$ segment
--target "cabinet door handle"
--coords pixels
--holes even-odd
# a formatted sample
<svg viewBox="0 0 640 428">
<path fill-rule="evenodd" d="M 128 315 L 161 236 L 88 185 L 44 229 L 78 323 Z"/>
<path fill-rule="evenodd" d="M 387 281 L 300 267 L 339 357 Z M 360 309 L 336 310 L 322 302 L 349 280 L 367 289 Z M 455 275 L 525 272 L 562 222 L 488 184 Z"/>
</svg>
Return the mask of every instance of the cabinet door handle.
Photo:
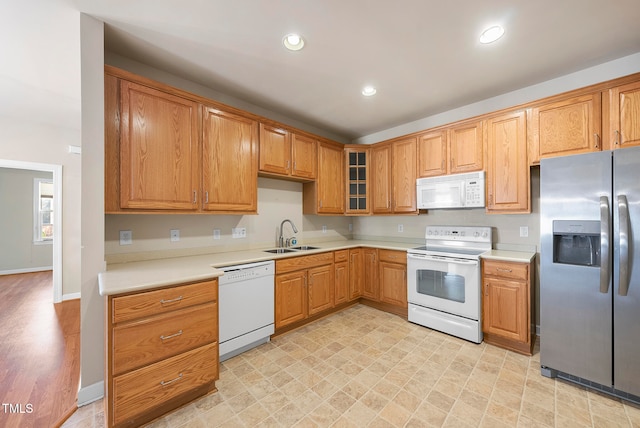
<svg viewBox="0 0 640 428">
<path fill-rule="evenodd" d="M 512 269 L 499 268 L 495 269 L 500 272 L 504 272 L 511 273 L 512 271 Z"/>
<path fill-rule="evenodd" d="M 183 298 L 183 296 L 181 295 L 173 299 L 166 300 L 164 299 L 160 300 L 160 304 L 162 304 L 162 305 L 176 302 L 181 301 Z"/>
<path fill-rule="evenodd" d="M 290 168 L 290 162 L 288 159 L 286 165 L 286 170 L 289 170 Z"/>
<path fill-rule="evenodd" d="M 488 290 L 489 292 L 488 284 L 485 284 L 485 296 L 488 296 Z"/>
<path fill-rule="evenodd" d="M 207 190 L 205 193 L 205 203 L 209 203 L 209 193 Z"/>
<path fill-rule="evenodd" d="M 166 340 L 179 336 L 183 334 L 183 330 L 179 330 L 178 332 L 167 336 L 161 335 L 160 338 L 162 341 Z"/>
<path fill-rule="evenodd" d="M 161 381 L 160 384 L 162 386 L 166 386 L 175 382 L 179 380 L 183 377 L 183 374 L 181 373 L 180 372 L 179 376 L 171 380 L 167 381 Z"/>
<path fill-rule="evenodd" d="M 197 202 L 197 193 L 195 189 L 193 192 L 193 204 L 196 204 Z"/>
<path fill-rule="evenodd" d="M 615 131 L 616 135 L 616 138 L 615 145 L 619 145 L 620 143 L 620 131 L 618 130 Z"/>
<path fill-rule="evenodd" d="M 599 135 L 598 133 L 594 133 L 594 144 L 595 149 L 598 149 L 599 147 Z"/>
</svg>

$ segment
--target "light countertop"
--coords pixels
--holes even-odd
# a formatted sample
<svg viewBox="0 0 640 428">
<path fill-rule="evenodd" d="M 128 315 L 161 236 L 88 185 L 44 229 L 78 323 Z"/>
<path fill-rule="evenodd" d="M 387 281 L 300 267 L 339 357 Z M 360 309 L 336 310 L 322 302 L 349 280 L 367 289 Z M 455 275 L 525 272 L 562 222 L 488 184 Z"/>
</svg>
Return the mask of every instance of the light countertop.
<svg viewBox="0 0 640 428">
<path fill-rule="evenodd" d="M 493 250 L 482 253 L 481 258 L 486 259 L 507 261 L 516 262 L 528 263 L 535 259 L 536 253 L 534 252 L 523 251 L 501 250 Z"/>
<path fill-rule="evenodd" d="M 342 240 L 312 244 L 317 250 L 298 251 L 294 253 L 276 254 L 267 253 L 262 249 L 256 249 L 215 253 L 200 255 L 169 258 L 123 263 L 110 264 L 105 272 L 99 273 L 99 292 L 103 296 L 142 291 L 149 289 L 191 282 L 208 280 L 223 275 L 220 267 L 299 256 L 323 252 L 364 246 L 369 247 L 404 251 L 417 246 L 415 243 L 405 243 L 365 240 Z"/>
</svg>

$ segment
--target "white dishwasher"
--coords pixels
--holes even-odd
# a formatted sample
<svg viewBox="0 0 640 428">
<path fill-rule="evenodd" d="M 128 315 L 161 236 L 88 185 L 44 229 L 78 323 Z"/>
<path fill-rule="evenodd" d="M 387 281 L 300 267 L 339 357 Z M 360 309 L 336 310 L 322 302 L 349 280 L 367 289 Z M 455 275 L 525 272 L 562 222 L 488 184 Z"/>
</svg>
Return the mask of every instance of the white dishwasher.
<svg viewBox="0 0 640 428">
<path fill-rule="evenodd" d="M 273 260 L 268 261 L 224 267 L 218 268 L 225 272 L 219 279 L 219 359 L 223 361 L 270 340 L 270 335 L 274 334 L 274 282 L 275 264 Z"/>
</svg>

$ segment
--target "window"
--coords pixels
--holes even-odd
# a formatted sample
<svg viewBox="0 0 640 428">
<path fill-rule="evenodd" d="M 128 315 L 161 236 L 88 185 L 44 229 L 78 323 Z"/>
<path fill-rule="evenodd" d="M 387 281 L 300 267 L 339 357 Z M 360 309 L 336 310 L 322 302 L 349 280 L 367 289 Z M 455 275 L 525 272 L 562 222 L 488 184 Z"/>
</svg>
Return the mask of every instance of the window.
<svg viewBox="0 0 640 428">
<path fill-rule="evenodd" d="M 34 242 L 38 243 L 50 243 L 53 239 L 54 209 L 53 186 L 53 179 L 36 178 L 34 181 Z"/>
</svg>

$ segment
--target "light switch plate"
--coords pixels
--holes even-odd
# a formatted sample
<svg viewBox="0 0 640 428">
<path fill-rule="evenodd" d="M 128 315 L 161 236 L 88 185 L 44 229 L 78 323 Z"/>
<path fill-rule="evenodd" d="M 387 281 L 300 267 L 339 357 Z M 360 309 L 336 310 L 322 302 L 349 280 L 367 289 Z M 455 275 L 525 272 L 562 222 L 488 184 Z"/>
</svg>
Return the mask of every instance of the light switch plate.
<svg viewBox="0 0 640 428">
<path fill-rule="evenodd" d="M 170 238 L 171 242 L 176 242 L 180 241 L 180 231 L 177 229 L 174 229 L 170 230 Z"/>
<path fill-rule="evenodd" d="M 120 236 L 120 245 L 132 245 L 132 231 L 130 230 L 122 230 L 119 232 Z"/>
<path fill-rule="evenodd" d="M 404 230 L 403 225 L 404 224 L 398 224 L 397 227 L 397 231 L 401 233 L 403 233 Z"/>
<path fill-rule="evenodd" d="M 213 239 L 215 240 L 219 240 L 221 239 L 220 230 L 221 229 L 213 229 Z"/>
<path fill-rule="evenodd" d="M 322 233 L 325 234 L 327 233 L 327 227 L 326 225 L 322 225 Z"/>
<path fill-rule="evenodd" d="M 528 226 L 521 226 L 520 229 L 520 237 L 528 237 Z"/>
</svg>

